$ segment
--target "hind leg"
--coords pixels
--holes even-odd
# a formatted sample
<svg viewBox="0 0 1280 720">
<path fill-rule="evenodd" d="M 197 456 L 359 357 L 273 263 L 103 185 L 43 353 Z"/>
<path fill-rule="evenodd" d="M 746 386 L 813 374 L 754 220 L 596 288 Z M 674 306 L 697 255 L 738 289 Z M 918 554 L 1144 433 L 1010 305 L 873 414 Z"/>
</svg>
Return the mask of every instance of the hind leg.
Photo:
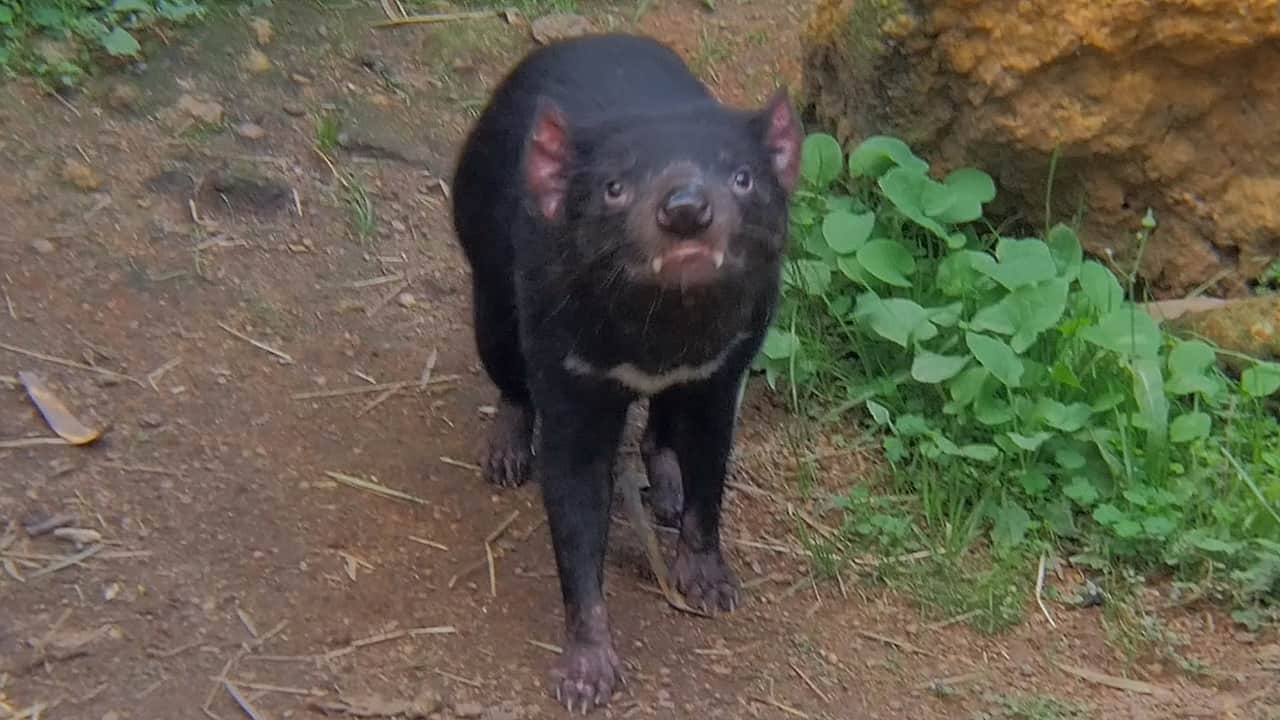
<svg viewBox="0 0 1280 720">
<path fill-rule="evenodd" d="M 474 326 L 478 353 L 489 377 L 499 389 L 501 397 L 497 415 L 490 431 L 486 456 L 482 465 L 485 478 L 496 486 L 513 487 L 523 484 L 529 477 L 532 435 L 535 415 L 527 386 L 525 361 L 520 347 L 516 308 L 509 294 L 482 287 L 477 281 L 473 286 Z"/>
</svg>

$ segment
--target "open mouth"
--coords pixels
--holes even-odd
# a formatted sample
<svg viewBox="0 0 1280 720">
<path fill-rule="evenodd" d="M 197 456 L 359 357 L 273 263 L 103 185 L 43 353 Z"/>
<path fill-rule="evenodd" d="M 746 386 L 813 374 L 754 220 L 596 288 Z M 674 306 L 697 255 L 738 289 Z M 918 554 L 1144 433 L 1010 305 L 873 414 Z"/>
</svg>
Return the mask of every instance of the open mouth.
<svg viewBox="0 0 1280 720">
<path fill-rule="evenodd" d="M 651 260 L 651 270 L 661 281 L 674 282 L 684 285 L 697 284 L 709 281 L 723 267 L 725 260 L 725 252 L 703 241 L 687 240 L 675 244 Z"/>
</svg>

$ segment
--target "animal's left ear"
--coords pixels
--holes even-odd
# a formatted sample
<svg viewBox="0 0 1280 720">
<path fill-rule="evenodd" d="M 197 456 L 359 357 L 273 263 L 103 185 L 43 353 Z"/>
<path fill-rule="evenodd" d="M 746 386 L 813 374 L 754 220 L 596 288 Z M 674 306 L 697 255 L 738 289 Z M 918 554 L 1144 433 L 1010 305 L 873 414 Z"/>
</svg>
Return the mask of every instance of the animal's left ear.
<svg viewBox="0 0 1280 720">
<path fill-rule="evenodd" d="M 780 184 L 789 193 L 794 189 L 799 176 L 803 130 L 802 125 L 791 103 L 788 90 L 784 87 L 777 90 L 756 118 L 756 123 L 762 134 L 762 140 L 772 159 L 772 168 Z"/>
</svg>

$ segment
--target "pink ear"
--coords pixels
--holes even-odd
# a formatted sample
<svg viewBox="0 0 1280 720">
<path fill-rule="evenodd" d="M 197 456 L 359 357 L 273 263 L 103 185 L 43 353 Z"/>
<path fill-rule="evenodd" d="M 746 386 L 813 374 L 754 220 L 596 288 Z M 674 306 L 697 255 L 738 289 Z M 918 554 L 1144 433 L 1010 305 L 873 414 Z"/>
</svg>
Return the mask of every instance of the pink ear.
<svg viewBox="0 0 1280 720">
<path fill-rule="evenodd" d="M 803 141 L 803 131 L 800 121 L 792 107 L 787 89 L 785 87 L 778 90 L 769 101 L 762 113 L 762 118 L 765 124 L 765 133 L 764 142 L 772 157 L 774 171 L 780 183 L 787 192 L 792 191 L 797 183 L 800 167 L 801 146 Z"/>
<path fill-rule="evenodd" d="M 526 151 L 524 167 L 525 180 L 539 210 L 546 219 L 553 220 L 558 215 L 564 200 L 568 184 L 566 169 L 570 154 L 568 122 L 562 111 L 553 102 L 542 100 L 539 104 Z"/>
</svg>

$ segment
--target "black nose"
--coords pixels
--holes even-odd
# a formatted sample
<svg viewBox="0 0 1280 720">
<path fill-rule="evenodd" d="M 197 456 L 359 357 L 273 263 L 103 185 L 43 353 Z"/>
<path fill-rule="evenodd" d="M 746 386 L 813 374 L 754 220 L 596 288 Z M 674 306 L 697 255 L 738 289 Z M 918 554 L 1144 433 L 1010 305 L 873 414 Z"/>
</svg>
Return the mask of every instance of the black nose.
<svg viewBox="0 0 1280 720">
<path fill-rule="evenodd" d="M 676 188 L 666 196 L 658 209 L 657 216 L 658 225 L 664 230 L 678 236 L 687 237 L 695 235 L 707 229 L 712 224 L 713 214 L 709 199 L 701 185 L 687 185 Z"/>
</svg>

